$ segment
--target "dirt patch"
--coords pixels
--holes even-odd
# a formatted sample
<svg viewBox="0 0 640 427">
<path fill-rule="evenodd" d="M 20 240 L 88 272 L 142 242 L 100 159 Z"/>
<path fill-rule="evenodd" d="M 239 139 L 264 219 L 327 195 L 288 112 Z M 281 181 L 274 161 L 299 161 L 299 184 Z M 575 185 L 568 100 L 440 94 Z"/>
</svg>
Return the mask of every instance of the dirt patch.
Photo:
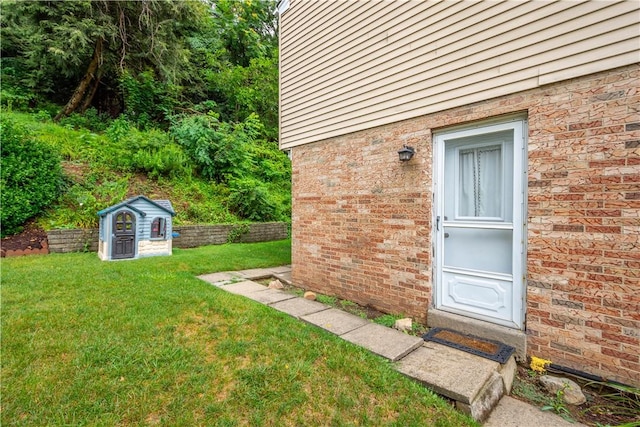
<svg viewBox="0 0 640 427">
<path fill-rule="evenodd" d="M 35 254 L 48 254 L 48 244 L 46 231 L 32 224 L 28 224 L 21 233 L 3 238 L 0 242 L 0 256 L 5 257 L 26 255 Z"/>
</svg>

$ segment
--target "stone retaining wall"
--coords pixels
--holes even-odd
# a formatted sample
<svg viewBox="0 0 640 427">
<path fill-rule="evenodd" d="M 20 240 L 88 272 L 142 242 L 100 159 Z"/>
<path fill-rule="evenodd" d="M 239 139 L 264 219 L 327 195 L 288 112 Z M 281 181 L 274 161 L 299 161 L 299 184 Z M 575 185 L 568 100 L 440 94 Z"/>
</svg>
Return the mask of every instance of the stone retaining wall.
<svg viewBox="0 0 640 427">
<path fill-rule="evenodd" d="M 212 225 L 175 226 L 172 230 L 180 235 L 173 239 L 173 248 L 189 248 L 207 245 L 223 244 L 229 241 L 248 243 L 288 239 L 288 224 L 281 222 L 272 222 L 270 223 L 236 224 Z M 47 232 L 48 238 L 49 252 L 54 253 L 78 252 L 85 251 L 98 252 L 99 229 L 62 229 L 60 230 L 52 230 Z"/>
<path fill-rule="evenodd" d="M 49 253 L 55 253 L 79 252 L 86 251 L 97 252 L 98 248 L 99 229 L 58 229 L 47 231 L 47 236 L 49 247 Z"/>
</svg>

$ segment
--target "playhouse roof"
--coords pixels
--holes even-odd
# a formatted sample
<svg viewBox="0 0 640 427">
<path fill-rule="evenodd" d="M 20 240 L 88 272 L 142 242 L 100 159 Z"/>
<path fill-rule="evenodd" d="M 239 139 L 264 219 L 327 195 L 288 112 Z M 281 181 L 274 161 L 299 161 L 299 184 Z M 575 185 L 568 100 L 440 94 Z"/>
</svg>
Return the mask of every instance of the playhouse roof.
<svg viewBox="0 0 640 427">
<path fill-rule="evenodd" d="M 106 208 L 96 213 L 102 217 L 108 214 L 121 208 L 125 207 L 134 211 L 145 217 L 146 213 L 131 204 L 137 201 L 142 200 L 150 204 L 165 211 L 172 216 L 175 216 L 175 212 L 169 200 L 152 200 L 142 195 L 138 195 L 119 203 Z"/>
</svg>

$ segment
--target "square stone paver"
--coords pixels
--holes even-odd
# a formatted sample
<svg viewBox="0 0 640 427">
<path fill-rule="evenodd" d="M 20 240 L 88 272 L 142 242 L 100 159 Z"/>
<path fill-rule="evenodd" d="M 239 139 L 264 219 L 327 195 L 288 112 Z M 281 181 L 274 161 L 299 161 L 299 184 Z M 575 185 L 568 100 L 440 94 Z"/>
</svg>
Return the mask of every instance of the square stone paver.
<svg viewBox="0 0 640 427">
<path fill-rule="evenodd" d="M 341 338 L 367 349 L 392 361 L 396 361 L 416 349 L 422 346 L 425 341 L 421 338 L 409 335 L 388 327 L 373 323 L 370 323 L 366 325 L 342 335 Z"/>
<path fill-rule="evenodd" d="M 233 272 L 218 272 L 216 273 L 207 274 L 198 276 L 198 278 L 216 286 L 220 286 L 228 284 L 238 280 L 240 277 L 237 273 Z"/>
<path fill-rule="evenodd" d="M 292 299 L 272 304 L 271 307 L 297 318 L 329 309 L 330 307 L 319 302 L 297 297 Z"/>
<path fill-rule="evenodd" d="M 292 269 L 290 265 L 284 265 L 286 266 L 281 266 L 269 268 L 270 272 L 271 270 L 273 274 L 277 274 L 290 273 Z"/>
<path fill-rule="evenodd" d="M 369 321 L 360 317 L 347 313 L 337 309 L 329 309 L 301 317 L 301 319 L 311 324 L 313 324 L 339 336 L 370 323 Z"/>
<path fill-rule="evenodd" d="M 237 272 L 240 276 L 245 278 L 249 280 L 254 280 L 266 278 L 271 277 L 274 273 L 268 268 L 259 268 L 255 269 L 242 270 Z"/>
<path fill-rule="evenodd" d="M 289 284 L 292 284 L 292 276 L 291 272 L 287 272 L 283 273 L 278 273 L 274 274 L 275 278 L 276 278 L 282 282 Z"/>
<path fill-rule="evenodd" d="M 268 289 L 249 293 L 248 292 L 245 296 L 255 301 L 268 305 L 282 301 L 289 300 L 297 297 L 289 293 L 274 289 Z"/>
<path fill-rule="evenodd" d="M 220 288 L 232 293 L 249 297 L 248 296 L 252 293 L 268 289 L 267 287 L 252 281 L 248 280 L 223 286 Z"/>
</svg>

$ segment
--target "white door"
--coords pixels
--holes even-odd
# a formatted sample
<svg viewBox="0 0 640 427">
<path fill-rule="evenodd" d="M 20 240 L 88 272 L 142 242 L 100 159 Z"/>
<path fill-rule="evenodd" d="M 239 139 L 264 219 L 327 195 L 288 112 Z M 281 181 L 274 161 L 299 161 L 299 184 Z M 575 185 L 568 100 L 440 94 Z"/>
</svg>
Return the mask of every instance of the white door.
<svg viewBox="0 0 640 427">
<path fill-rule="evenodd" d="M 523 185 L 525 181 L 524 158 L 524 121 L 517 121 L 437 134 L 435 138 L 436 167 L 435 172 L 435 192 L 436 308 L 518 329 L 523 328 L 524 308 L 524 288 L 523 267 L 524 259 L 523 220 L 524 202 Z"/>
</svg>

